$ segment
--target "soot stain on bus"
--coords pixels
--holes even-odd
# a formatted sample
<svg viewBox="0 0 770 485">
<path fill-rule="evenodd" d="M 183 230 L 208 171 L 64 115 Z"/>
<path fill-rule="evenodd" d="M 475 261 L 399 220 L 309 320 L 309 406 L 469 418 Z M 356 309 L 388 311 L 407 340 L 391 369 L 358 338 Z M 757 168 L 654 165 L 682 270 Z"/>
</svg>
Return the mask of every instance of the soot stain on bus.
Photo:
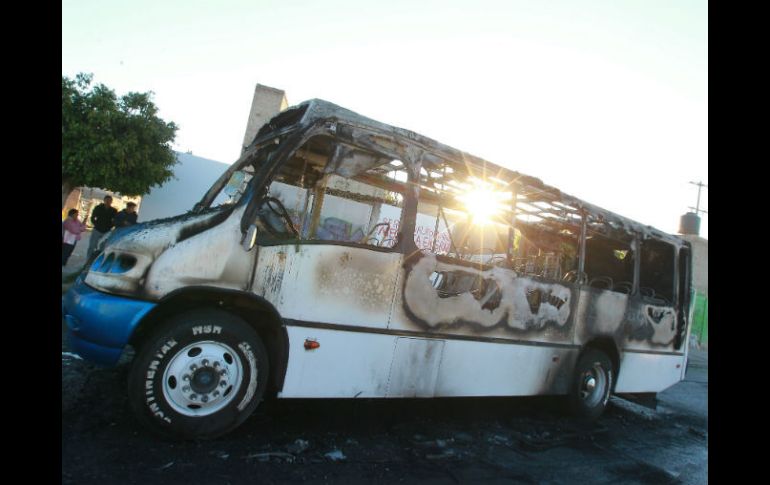
<svg viewBox="0 0 770 485">
<path fill-rule="evenodd" d="M 285 272 L 286 260 L 286 252 L 279 251 L 266 265 L 266 271 L 264 279 L 264 286 L 265 290 L 261 296 L 265 296 L 265 294 L 279 294 L 282 286 Z"/>
<path fill-rule="evenodd" d="M 232 258 L 233 249 L 239 246 L 229 234 L 237 229 L 237 224 L 233 222 L 223 225 L 236 208 L 229 208 L 219 212 L 189 213 L 180 216 L 138 224 L 129 231 L 116 231 L 104 244 L 105 249 L 93 262 L 85 276 L 85 282 L 111 291 L 118 294 L 149 300 L 155 300 L 178 288 L 192 283 L 199 284 L 213 283 L 242 289 L 246 267 L 239 264 L 238 258 Z M 201 252 L 179 250 L 184 246 L 205 248 L 209 253 L 214 252 L 218 254 L 217 258 L 195 256 Z M 127 256 L 132 257 L 132 265 L 120 268 L 113 261 Z M 210 230 L 222 226 L 222 231 Z M 194 282 L 189 275 L 195 273 Z"/>
<path fill-rule="evenodd" d="M 454 287 L 445 284 L 457 272 L 462 276 L 469 273 L 462 267 L 438 262 L 436 256 L 431 254 L 420 254 L 409 259 L 406 264 L 406 273 L 402 290 L 404 311 L 412 321 L 425 328 L 432 329 L 455 328 L 466 325 L 480 331 L 488 331 L 499 328 L 518 333 L 542 333 L 549 329 L 568 331 L 571 323 L 572 290 L 565 285 L 542 283 L 526 277 L 520 277 L 513 271 L 492 267 L 475 275 L 476 280 L 493 282 L 495 290 L 489 292 L 489 282 L 486 294 L 472 289 L 473 279 L 462 281 Z M 438 289 L 436 280 L 431 281 L 431 274 L 443 275 Z M 493 305 L 487 306 L 493 296 L 497 300 Z"/>
<path fill-rule="evenodd" d="M 598 290 L 589 290 L 590 294 L 585 317 L 580 319 L 584 323 L 580 333 L 583 341 L 599 336 L 612 337 L 618 348 L 625 348 L 636 342 L 645 342 L 652 347 L 663 348 L 671 346 L 674 342 L 678 331 L 673 308 L 647 304 L 627 295 Z"/>
<path fill-rule="evenodd" d="M 367 251 L 360 251 L 353 257 L 347 252 L 343 252 L 337 259 L 323 259 L 316 264 L 314 277 L 317 290 L 320 296 L 331 299 L 336 297 L 356 294 L 360 308 L 374 312 L 385 312 L 389 311 L 392 301 L 393 288 L 397 274 L 378 273 L 371 269 L 378 267 L 380 262 L 368 257 Z"/>
<path fill-rule="evenodd" d="M 572 372 L 578 357 L 578 352 L 571 350 L 569 351 L 564 351 L 558 354 L 554 353 L 551 363 L 546 373 L 545 377 L 537 395 L 543 395 L 564 394 L 568 392 L 571 382 Z"/>
</svg>

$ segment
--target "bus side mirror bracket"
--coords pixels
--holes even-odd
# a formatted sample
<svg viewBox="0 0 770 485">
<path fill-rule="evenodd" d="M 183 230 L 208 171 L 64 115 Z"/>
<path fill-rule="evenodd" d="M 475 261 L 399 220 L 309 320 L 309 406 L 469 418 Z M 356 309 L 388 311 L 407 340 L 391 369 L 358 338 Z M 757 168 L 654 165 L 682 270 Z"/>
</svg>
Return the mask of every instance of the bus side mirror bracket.
<svg viewBox="0 0 770 485">
<path fill-rule="evenodd" d="M 248 252 L 255 246 L 257 233 L 257 228 L 255 224 L 251 224 L 248 229 L 246 233 L 242 242 L 243 249 Z"/>
</svg>

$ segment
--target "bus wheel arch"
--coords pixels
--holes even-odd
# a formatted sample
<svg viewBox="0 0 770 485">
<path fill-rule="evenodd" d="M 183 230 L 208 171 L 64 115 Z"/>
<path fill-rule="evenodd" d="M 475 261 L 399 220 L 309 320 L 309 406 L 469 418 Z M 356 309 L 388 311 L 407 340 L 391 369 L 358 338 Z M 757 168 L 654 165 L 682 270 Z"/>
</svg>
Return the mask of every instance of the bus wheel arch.
<svg viewBox="0 0 770 485">
<path fill-rule="evenodd" d="M 178 314 L 197 310 L 218 309 L 232 314 L 246 321 L 257 333 L 263 342 L 267 352 L 270 370 L 265 397 L 272 397 L 282 388 L 288 361 L 288 336 L 281 317 L 275 308 L 266 300 L 258 296 L 240 291 L 203 287 L 188 287 L 168 295 L 140 322 L 133 333 L 129 342 L 138 352 L 140 348 L 153 333 L 154 329 L 164 321 Z"/>
<path fill-rule="evenodd" d="M 603 352 L 610 359 L 612 366 L 615 379 L 614 378 L 612 389 L 613 393 L 617 379 L 617 375 L 619 374 L 621 358 L 618 346 L 612 337 L 600 337 L 593 339 L 584 345 L 580 353 L 581 356 L 590 349 L 594 349 Z"/>
</svg>

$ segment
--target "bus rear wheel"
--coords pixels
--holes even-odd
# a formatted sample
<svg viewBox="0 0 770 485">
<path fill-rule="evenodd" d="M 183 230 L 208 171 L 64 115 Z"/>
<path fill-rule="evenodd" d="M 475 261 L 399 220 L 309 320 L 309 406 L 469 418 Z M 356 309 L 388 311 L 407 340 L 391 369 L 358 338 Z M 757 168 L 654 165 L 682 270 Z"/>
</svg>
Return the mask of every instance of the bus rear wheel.
<svg viewBox="0 0 770 485">
<path fill-rule="evenodd" d="M 595 420 L 600 417 L 607 405 L 613 385 L 614 376 L 612 363 L 607 355 L 602 351 L 589 348 L 582 354 L 577 363 L 569 397 L 569 402 L 572 413 L 579 418 L 590 420 Z"/>
<path fill-rule="evenodd" d="M 222 435 L 234 429 L 244 422 L 261 401 L 267 382 L 269 366 L 266 350 L 258 334 L 241 318 L 219 310 L 205 309 L 179 315 L 160 325 L 138 350 L 128 380 L 129 402 L 138 419 L 152 430 L 168 438 L 181 439 L 211 439 Z"/>
</svg>

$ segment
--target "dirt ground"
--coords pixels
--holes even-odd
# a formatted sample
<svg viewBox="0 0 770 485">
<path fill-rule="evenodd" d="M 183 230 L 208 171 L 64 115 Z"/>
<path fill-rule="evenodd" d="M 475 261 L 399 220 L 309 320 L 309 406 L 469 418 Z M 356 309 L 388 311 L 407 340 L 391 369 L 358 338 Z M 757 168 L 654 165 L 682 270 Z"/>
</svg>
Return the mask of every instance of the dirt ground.
<svg viewBox="0 0 770 485">
<path fill-rule="evenodd" d="M 62 482 L 70 484 L 109 483 L 174 483 L 197 484 L 274 483 L 547 483 L 556 484 L 579 483 L 707 483 L 708 463 L 708 377 L 706 353 L 697 353 L 691 360 L 687 379 L 661 394 L 656 412 L 615 398 L 597 425 L 581 425 L 563 416 L 560 398 L 490 398 L 382 400 L 273 400 L 263 403 L 244 425 L 225 437 L 209 442 L 165 442 L 139 426 L 130 411 L 126 395 L 127 362 L 115 368 L 99 368 L 69 353 L 65 339 L 62 344 Z"/>
</svg>

